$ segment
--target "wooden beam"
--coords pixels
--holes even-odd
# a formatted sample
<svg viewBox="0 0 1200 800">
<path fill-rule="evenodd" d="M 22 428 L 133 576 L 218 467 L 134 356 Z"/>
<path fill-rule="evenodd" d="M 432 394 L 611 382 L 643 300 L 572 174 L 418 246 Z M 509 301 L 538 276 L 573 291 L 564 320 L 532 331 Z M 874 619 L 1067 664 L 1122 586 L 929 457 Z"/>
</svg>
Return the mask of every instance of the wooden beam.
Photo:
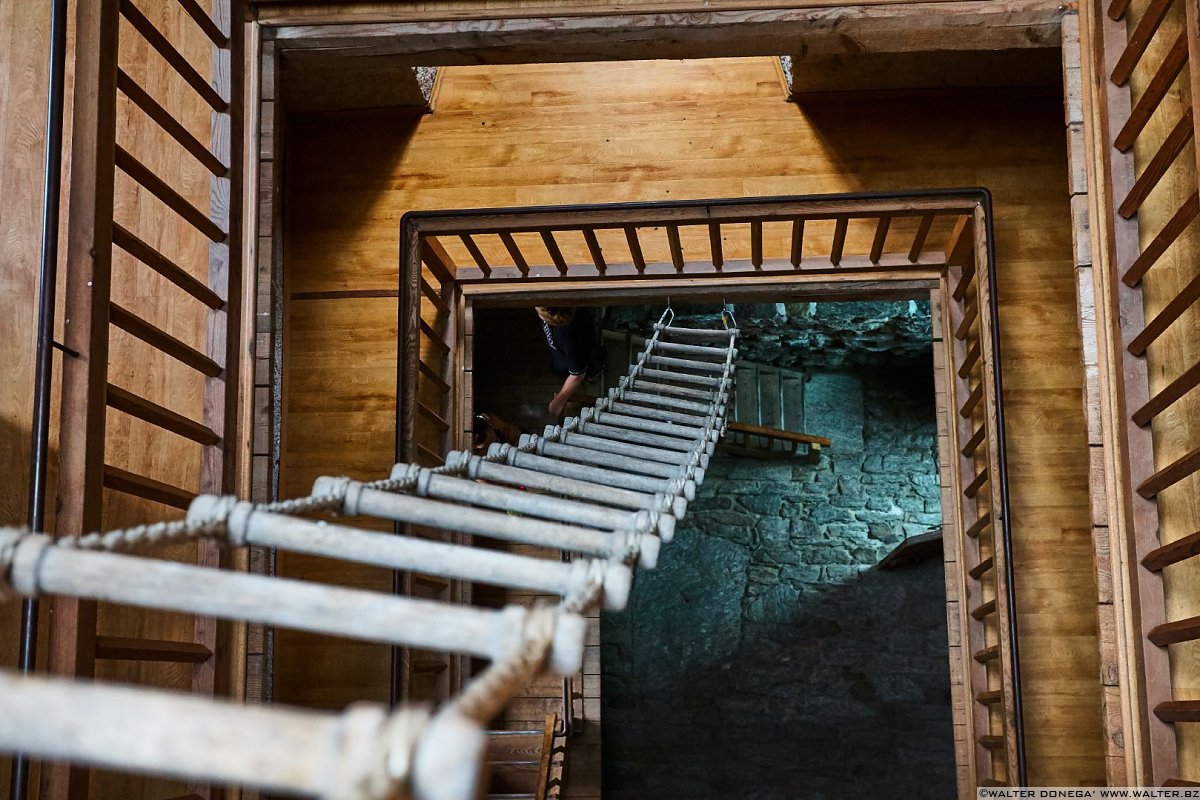
<svg viewBox="0 0 1200 800">
<path fill-rule="evenodd" d="M 1153 571 L 1159 571 L 1169 566 L 1200 554 L 1200 530 L 1180 539 L 1160 547 L 1147 554 L 1142 560 L 1142 565 L 1147 569 Z"/>
<path fill-rule="evenodd" d="M 223 372 L 221 365 L 201 352 L 137 316 L 115 303 L 111 303 L 109 311 L 110 322 L 114 326 L 123 330 L 154 348 L 210 377 L 220 377 Z"/>
<path fill-rule="evenodd" d="M 453 259 L 445 249 L 436 236 L 425 236 L 420 238 L 420 254 L 421 262 L 428 266 L 441 285 L 455 283 L 457 268 Z"/>
<path fill-rule="evenodd" d="M 103 487 L 184 510 L 186 510 L 197 495 L 191 491 L 109 465 L 105 465 L 103 473 Z"/>
<path fill-rule="evenodd" d="M 96 659 L 101 660 L 118 660 L 199 664 L 208 661 L 212 656 L 212 651 L 203 645 L 191 642 L 131 638 L 108 636 L 97 636 L 96 641 Z"/>
<path fill-rule="evenodd" d="M 1132 415 L 1133 422 L 1140 426 L 1145 426 L 1156 416 L 1198 385 L 1200 385 L 1200 362 L 1197 362 L 1153 397 Z"/>
</svg>

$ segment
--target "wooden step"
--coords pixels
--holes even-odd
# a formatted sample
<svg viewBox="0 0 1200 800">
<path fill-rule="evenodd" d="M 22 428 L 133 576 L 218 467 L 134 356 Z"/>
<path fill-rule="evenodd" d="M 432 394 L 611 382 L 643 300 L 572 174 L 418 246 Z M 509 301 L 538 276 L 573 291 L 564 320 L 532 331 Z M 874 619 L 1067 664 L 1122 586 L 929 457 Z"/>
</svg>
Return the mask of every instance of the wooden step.
<svg viewBox="0 0 1200 800">
<path fill-rule="evenodd" d="M 1149 553 L 1142 561 L 1143 566 L 1148 570 L 1157 571 L 1186 559 L 1200 554 L 1200 530 L 1169 544 L 1157 548 Z"/>
<path fill-rule="evenodd" d="M 985 705 L 993 705 L 1001 702 L 1003 698 L 1003 694 L 1001 690 L 988 690 L 977 693 L 975 698 L 978 703 Z"/>
<path fill-rule="evenodd" d="M 203 645 L 193 642 L 131 638 L 106 636 L 96 636 L 95 641 L 95 658 L 99 660 L 118 660 L 199 664 L 208 661 L 212 656 L 211 650 Z"/>
<path fill-rule="evenodd" d="M 197 495 L 193 492 L 106 464 L 103 471 L 103 485 L 107 488 L 166 505 L 186 510 Z"/>
<path fill-rule="evenodd" d="M 1004 746 L 1004 739 L 1001 735 L 987 734 L 979 737 L 978 741 L 981 746 L 990 750 L 1002 749 Z"/>
<path fill-rule="evenodd" d="M 1161 624 L 1154 627 L 1148 635 L 1149 640 L 1159 646 L 1165 646 L 1171 644 L 1194 640 L 1200 638 L 1200 615 L 1182 620 Z"/>
<path fill-rule="evenodd" d="M 971 538 L 977 538 L 980 533 L 991 523 L 990 512 L 986 512 L 965 530 L 965 535 Z"/>
</svg>

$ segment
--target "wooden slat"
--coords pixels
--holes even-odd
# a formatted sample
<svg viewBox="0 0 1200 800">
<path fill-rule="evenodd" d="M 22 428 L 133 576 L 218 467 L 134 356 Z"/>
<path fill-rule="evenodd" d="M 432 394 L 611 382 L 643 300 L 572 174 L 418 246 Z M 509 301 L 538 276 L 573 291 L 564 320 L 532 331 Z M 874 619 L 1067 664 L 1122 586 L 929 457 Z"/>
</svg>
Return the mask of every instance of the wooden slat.
<svg viewBox="0 0 1200 800">
<path fill-rule="evenodd" d="M 453 284 L 456 280 L 456 264 L 439 240 L 433 236 L 421 236 L 420 241 L 420 259 L 431 271 L 442 286 Z"/>
<path fill-rule="evenodd" d="M 208 13 L 204 10 L 196 0 L 178 0 L 179 4 L 188 14 L 216 47 L 223 49 L 229 48 L 229 39 Z"/>
<path fill-rule="evenodd" d="M 594 265 L 597 271 L 603 274 L 607 268 L 603 253 L 593 228 L 584 228 L 582 232 Z"/>
<path fill-rule="evenodd" d="M 439 316 L 444 316 L 449 314 L 450 308 L 437 290 L 433 287 L 422 277 L 420 281 L 420 287 L 422 294 L 436 309 Z"/>
<path fill-rule="evenodd" d="M 882 255 L 891 221 L 891 216 L 881 216 L 878 220 L 870 253 L 869 258 L 872 263 L 877 263 Z"/>
<path fill-rule="evenodd" d="M 419 327 L 421 332 L 438 348 L 445 353 L 450 351 L 450 347 L 435 330 L 425 321 L 421 319 Z"/>
<path fill-rule="evenodd" d="M 214 175 L 221 177 L 228 174 L 228 167 L 123 70 L 117 69 L 117 85 L 121 92 L 181 146 Z"/>
<path fill-rule="evenodd" d="M 626 226 L 624 230 L 630 253 L 632 262 L 635 264 L 638 274 L 644 273 L 646 265 L 636 226 Z"/>
<path fill-rule="evenodd" d="M 507 232 L 503 232 L 498 235 L 514 264 L 522 276 L 528 275 L 529 270 L 529 266 L 527 261 L 515 240 L 511 234 Z"/>
<path fill-rule="evenodd" d="M 1143 130 L 1171 86 L 1177 78 L 1188 58 L 1186 31 L 1181 31 L 1131 112 L 1127 120 L 1115 138 L 1114 147 L 1123 152 L 1128 150 Z"/>
<path fill-rule="evenodd" d="M 972 435 L 961 451 L 965 457 L 969 457 L 973 456 L 979 446 L 983 441 L 986 435 L 986 430 L 985 426 L 980 426 Z"/>
<path fill-rule="evenodd" d="M 423 403 L 418 403 L 418 413 L 430 421 L 441 431 L 447 431 L 450 427 L 449 423 L 439 414 L 427 405 Z"/>
<path fill-rule="evenodd" d="M 1128 80 L 1160 25 L 1171 5 L 1173 0 L 1150 0 L 1129 39 L 1127 44 L 1111 73 L 1111 79 L 1117 86 L 1123 86 Z"/>
<path fill-rule="evenodd" d="M 1200 446 L 1155 473 L 1140 484 L 1137 489 L 1138 493 L 1143 497 L 1147 499 L 1154 497 L 1160 492 L 1186 478 L 1200 469 Z"/>
<path fill-rule="evenodd" d="M 213 222 L 208 216 L 180 194 L 155 173 L 118 145 L 115 148 L 115 165 L 131 178 L 213 242 L 222 243 L 227 239 L 226 232 Z"/>
<path fill-rule="evenodd" d="M 196 493 L 106 464 L 103 473 L 103 487 L 163 504 L 186 510 L 196 497 Z"/>
<path fill-rule="evenodd" d="M 909 261 L 914 262 L 918 261 L 924 249 L 925 243 L 935 218 L 934 214 L 930 213 L 922 216 L 912 244 L 909 251 Z"/>
<path fill-rule="evenodd" d="M 977 339 L 971 346 L 962 362 L 958 368 L 957 373 L 961 378 L 966 379 L 975 365 L 978 361 L 981 354 L 981 343 Z"/>
<path fill-rule="evenodd" d="M 992 645 L 981 649 L 973 654 L 973 659 L 980 663 L 985 663 L 989 661 L 997 659 L 999 655 L 999 645 Z"/>
<path fill-rule="evenodd" d="M 976 701 L 981 704 L 988 705 L 995 704 L 1001 702 L 1003 698 L 1003 693 L 999 690 L 985 690 L 976 694 Z"/>
<path fill-rule="evenodd" d="M 1141 562 L 1146 569 L 1156 571 L 1200 554 L 1200 530 L 1180 539 L 1155 549 L 1146 555 Z"/>
<path fill-rule="evenodd" d="M 467 234 L 460 234 L 459 237 L 464 246 L 474 261 L 485 277 L 490 276 L 491 268 L 486 259 L 471 235 Z"/>
<path fill-rule="evenodd" d="M 721 227 L 719 223 L 709 223 L 709 237 L 711 256 L 714 267 L 719 273 L 724 263 L 721 235 Z"/>
<path fill-rule="evenodd" d="M 219 435 L 202 424 L 110 383 L 106 391 L 106 402 L 109 407 L 122 412 L 206 446 L 218 445 L 221 440 Z"/>
<path fill-rule="evenodd" d="M 199 664 L 205 662 L 213 656 L 211 650 L 203 645 L 193 642 L 144 639 L 107 636 L 96 636 L 96 659 Z"/>
<path fill-rule="evenodd" d="M 226 113 L 229 108 L 228 104 L 210 84 L 171 43 L 142 13 L 131 0 L 120 0 L 120 13 L 182 78 L 218 113 Z"/>
<path fill-rule="evenodd" d="M 763 258 L 762 237 L 762 224 L 761 220 L 756 220 L 751 223 L 751 262 L 756 269 L 761 269 Z"/>
<path fill-rule="evenodd" d="M 1200 362 L 1197 362 L 1153 397 L 1133 414 L 1132 419 L 1138 426 L 1144 426 L 1192 389 L 1200 384 Z"/>
<path fill-rule="evenodd" d="M 983 398 L 983 384 L 981 381 L 971 392 L 959 412 L 960 416 L 969 419 L 980 402 Z"/>
<path fill-rule="evenodd" d="M 835 266 L 841 263 L 847 233 L 848 223 L 848 218 L 843 216 L 836 219 L 835 228 L 831 252 L 830 260 Z"/>
<path fill-rule="evenodd" d="M 1192 194 L 1182 205 L 1151 242 L 1138 256 L 1122 278 L 1128 286 L 1135 286 L 1162 255 L 1178 238 L 1187 227 L 1200 213 L 1200 192 Z"/>
<path fill-rule="evenodd" d="M 971 527 L 962 532 L 972 539 L 976 539 L 991 523 L 991 512 L 985 510 L 982 515 L 971 524 Z"/>
<path fill-rule="evenodd" d="M 983 560 L 969 570 L 969 575 L 977 580 L 993 568 L 994 562 L 993 557 L 989 557 Z"/>
<path fill-rule="evenodd" d="M 803 218 L 798 218 L 792 221 L 790 252 L 790 261 L 794 267 L 799 267 L 802 261 L 803 255 L 803 244 L 805 221 Z"/>
<path fill-rule="evenodd" d="M 432 382 L 438 389 L 440 393 L 444 394 L 449 393 L 451 387 L 442 377 L 437 371 L 423 361 L 419 361 L 419 373 Z"/>
<path fill-rule="evenodd" d="M 1132 218 L 1178 156 L 1193 137 L 1194 119 L 1190 105 L 1184 111 L 1182 116 L 1166 137 L 1118 208 L 1119 213 L 1126 219 Z"/>
<path fill-rule="evenodd" d="M 954 337 L 960 340 L 965 340 L 971 326 L 978 314 L 978 305 L 976 301 L 965 306 L 962 319 L 954 332 Z"/>
<path fill-rule="evenodd" d="M 224 300 L 206 285 L 132 233 L 114 222 L 113 227 L 113 243 L 199 301 L 213 310 L 220 310 L 224 305 Z"/>
<path fill-rule="evenodd" d="M 565 275 L 567 272 L 567 264 L 559 247 L 552 231 L 547 230 L 541 232 L 541 238 L 546 249 L 559 273 Z"/>
<path fill-rule="evenodd" d="M 110 303 L 109 318 L 112 324 L 171 357 L 187 365 L 209 377 L 220 377 L 223 371 L 221 366 L 211 358 L 118 305 Z"/>
<path fill-rule="evenodd" d="M 667 225 L 666 229 L 672 263 L 677 273 L 683 271 L 685 266 L 685 262 L 681 245 L 678 225 Z"/>
<path fill-rule="evenodd" d="M 1005 745 L 1004 737 L 999 735 L 991 734 L 986 734 L 978 738 L 978 741 L 981 746 L 990 750 L 1002 749 Z"/>
<path fill-rule="evenodd" d="M 1161 646 L 1194 640 L 1200 638 L 1200 616 L 1195 616 L 1180 621 L 1163 623 L 1154 627 L 1148 635 L 1148 639 L 1156 645 Z"/>
<path fill-rule="evenodd" d="M 988 615 L 995 613 L 996 609 L 996 600 L 992 599 L 982 604 L 970 611 L 971 616 L 977 620 L 981 620 Z"/>
<path fill-rule="evenodd" d="M 1184 287 L 1185 288 L 1160 311 L 1129 344 L 1128 349 L 1132 354 L 1140 356 L 1145 353 L 1146 349 L 1181 315 L 1200 298 L 1200 274 L 1198 274 Z"/>
<path fill-rule="evenodd" d="M 416 447 L 418 454 L 422 456 L 429 461 L 437 465 L 445 464 L 443 456 L 423 444 L 418 443 Z"/>
</svg>

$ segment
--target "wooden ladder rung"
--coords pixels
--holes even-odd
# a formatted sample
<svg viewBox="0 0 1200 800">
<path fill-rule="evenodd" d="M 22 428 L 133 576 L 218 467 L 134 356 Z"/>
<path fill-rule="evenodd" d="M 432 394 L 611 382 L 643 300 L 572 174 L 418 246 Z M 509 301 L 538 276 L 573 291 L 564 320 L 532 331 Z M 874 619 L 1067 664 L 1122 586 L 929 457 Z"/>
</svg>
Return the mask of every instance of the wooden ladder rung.
<svg viewBox="0 0 1200 800">
<path fill-rule="evenodd" d="M 419 373 L 432 382 L 439 390 L 443 394 L 450 393 L 451 387 L 434 368 L 429 365 L 424 361 L 419 361 Z"/>
<path fill-rule="evenodd" d="M 963 493 L 968 498 L 975 498 L 981 488 L 988 481 L 988 471 L 984 469 L 964 488 Z"/>
<path fill-rule="evenodd" d="M 226 231 L 210 219 L 207 214 L 178 192 L 157 174 L 118 144 L 115 149 L 115 165 L 126 175 L 155 197 L 198 231 L 214 243 L 224 243 L 228 237 Z"/>
<path fill-rule="evenodd" d="M 424 296 L 435 308 L 439 315 L 444 316 L 450 314 L 450 308 L 437 291 L 422 277 L 420 283 L 421 291 Z"/>
<path fill-rule="evenodd" d="M 990 512 L 986 512 L 965 530 L 965 535 L 971 538 L 977 538 L 980 533 L 990 524 Z"/>
<path fill-rule="evenodd" d="M 1194 473 L 1200 470 L 1200 446 L 1193 450 L 1157 472 L 1138 486 L 1137 491 L 1144 498 L 1151 499 L 1159 493 Z"/>
<path fill-rule="evenodd" d="M 195 498 L 196 493 L 106 464 L 103 473 L 103 485 L 107 488 L 144 499 L 186 510 Z"/>
<path fill-rule="evenodd" d="M 998 659 L 999 655 L 999 645 L 993 645 L 981 649 L 973 654 L 973 658 L 980 663 L 985 663 L 988 661 Z"/>
<path fill-rule="evenodd" d="M 983 384 L 981 381 L 971 392 L 967 399 L 960 410 L 960 416 L 968 420 L 983 397 Z"/>
<path fill-rule="evenodd" d="M 450 424 L 438 413 L 424 403 L 418 402 L 418 409 L 419 413 L 434 424 L 437 428 L 443 432 L 449 430 Z"/>
<path fill-rule="evenodd" d="M 161 253 L 144 241 L 118 224 L 114 223 L 112 233 L 113 244 L 144 264 L 211 309 L 218 310 L 224 307 L 225 301 L 206 284 L 193 277 L 189 272 Z"/>
<path fill-rule="evenodd" d="M 962 319 L 954 332 L 954 338 L 961 340 L 965 340 L 972 324 L 977 316 L 978 312 L 977 304 L 974 303 L 969 305 L 965 306 Z"/>
<path fill-rule="evenodd" d="M 112 384 L 107 384 L 106 402 L 109 407 L 206 446 L 218 445 L 221 441 L 221 437 L 206 426 L 156 403 Z"/>
<path fill-rule="evenodd" d="M 1161 646 L 1193 640 L 1200 638 L 1200 616 L 1195 616 L 1180 621 L 1164 623 L 1154 627 L 1148 635 L 1149 640 L 1156 645 Z"/>
<path fill-rule="evenodd" d="M 97 636 L 95 640 L 95 658 L 103 660 L 117 660 L 200 664 L 209 660 L 212 656 L 211 650 L 203 645 L 193 642 L 133 638 L 106 636 Z"/>
<path fill-rule="evenodd" d="M 981 425 L 972 435 L 961 451 L 964 457 L 972 457 L 975 453 L 980 445 L 984 440 L 986 433 L 986 426 Z"/>
<path fill-rule="evenodd" d="M 978 580 L 986 573 L 993 568 L 994 562 L 993 557 L 989 556 L 970 569 L 968 574 L 974 579 Z"/>
<path fill-rule="evenodd" d="M 957 373 L 960 378 L 966 379 L 981 355 L 981 342 L 977 340 L 971 346 L 958 369 Z"/>
<path fill-rule="evenodd" d="M 435 451 L 422 444 L 417 444 L 417 450 L 419 454 L 439 466 L 445 463 L 443 457 Z"/>
<path fill-rule="evenodd" d="M 109 303 L 109 320 L 111 324 L 123 330 L 154 348 L 209 377 L 220 377 L 223 371 L 220 364 L 199 351 L 115 303 Z"/>
<path fill-rule="evenodd" d="M 1167 723 L 1190 722 L 1200 722 L 1200 700 L 1190 700 L 1186 701 L 1170 701 L 1159 703 L 1154 710 L 1155 715 L 1162 721 Z"/>
<path fill-rule="evenodd" d="M 1200 530 L 1176 541 L 1160 547 L 1152 551 L 1143 558 L 1142 563 L 1145 568 L 1152 571 L 1158 571 L 1168 566 L 1200 554 Z"/>
<path fill-rule="evenodd" d="M 981 620 L 991 614 L 995 613 L 997 606 L 996 600 L 992 599 L 971 610 L 971 616 L 977 620 Z"/>
<path fill-rule="evenodd" d="M 987 690 L 977 693 L 975 698 L 978 703 L 986 705 L 990 705 L 1000 703 L 1003 698 L 1003 692 L 1000 690 Z"/>
<path fill-rule="evenodd" d="M 440 335 L 425 321 L 421 319 L 420 326 L 420 331 L 439 349 L 444 353 L 450 352 L 450 345 L 446 343 Z"/>
<path fill-rule="evenodd" d="M 992 734 L 986 734 L 979 737 L 978 741 L 981 746 L 990 750 L 1000 749 L 1004 747 L 1004 740 L 1003 736 Z"/>
</svg>

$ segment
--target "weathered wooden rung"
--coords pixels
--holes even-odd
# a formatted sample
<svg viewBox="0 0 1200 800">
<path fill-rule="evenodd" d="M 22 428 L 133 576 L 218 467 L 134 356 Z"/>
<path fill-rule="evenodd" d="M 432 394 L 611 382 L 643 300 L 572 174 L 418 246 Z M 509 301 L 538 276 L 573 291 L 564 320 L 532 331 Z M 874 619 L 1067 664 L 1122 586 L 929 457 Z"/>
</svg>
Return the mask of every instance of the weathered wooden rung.
<svg viewBox="0 0 1200 800">
<path fill-rule="evenodd" d="M 972 578 L 979 580 L 985 574 L 993 568 L 994 562 L 993 557 L 990 556 L 981 561 L 969 570 L 969 573 Z"/>
<path fill-rule="evenodd" d="M 665 417 L 654 419 L 646 418 L 654 414 L 654 410 L 647 409 L 645 416 L 619 411 L 597 410 L 590 415 L 597 423 L 630 430 L 641 431 L 679 438 L 683 442 L 692 444 L 710 438 L 716 438 L 717 431 L 710 428 L 682 424 Z"/>
<path fill-rule="evenodd" d="M 399 522 L 442 529 L 451 524 L 455 530 L 496 539 L 610 558 L 617 557 L 631 547 L 638 555 L 639 563 L 646 568 L 653 568 L 657 562 L 660 542 L 657 536 L 630 532 L 613 534 L 556 522 L 523 518 L 487 509 L 473 508 L 423 498 L 369 489 L 359 482 L 348 481 L 342 513 L 352 516 L 360 514 Z M 325 493 L 329 481 L 341 482 L 348 479 L 322 477 L 314 487 L 314 494 Z"/>
<path fill-rule="evenodd" d="M 961 340 L 966 339 L 971 327 L 978 315 L 978 303 L 971 303 L 964 306 L 963 316 L 953 334 L 956 339 Z"/>
<path fill-rule="evenodd" d="M 957 371 L 959 377 L 965 379 L 970 375 L 973 368 L 978 361 L 981 354 L 981 340 L 976 340 L 972 344 L 964 358 Z"/>
<path fill-rule="evenodd" d="M 970 438 L 961 451 L 964 456 L 969 458 L 973 456 L 986 437 L 986 426 L 982 425 L 975 430 Z"/>
<path fill-rule="evenodd" d="M 713 402 L 724 402 L 726 394 L 713 389 L 699 389 L 687 387 L 683 387 L 643 380 L 644 370 L 628 385 L 637 390 L 653 394 L 698 399 Z"/>
<path fill-rule="evenodd" d="M 1132 218 L 1164 176 L 1169 168 L 1193 137 L 1194 133 L 1194 120 L 1191 106 L 1184 109 L 1180 119 L 1164 139 L 1118 208 L 1118 214 L 1127 219 Z"/>
<path fill-rule="evenodd" d="M 653 367 L 660 367 L 691 370 L 695 372 L 721 374 L 726 372 L 728 365 L 724 362 L 699 361 L 652 354 L 643 362 Z M 681 380 L 692 380 L 696 377 L 689 374 L 679 373 L 675 378 Z"/>
<path fill-rule="evenodd" d="M 1200 384 L 1200 361 L 1198 361 L 1153 397 L 1143 406 L 1133 414 L 1132 419 L 1138 426 L 1145 426 L 1156 416 L 1165 410 L 1195 387 Z"/>
<path fill-rule="evenodd" d="M 961 408 L 959 413 L 962 418 L 969 419 L 983 398 L 983 384 L 981 381 L 971 392 Z"/>
<path fill-rule="evenodd" d="M 1112 82 L 1120 87 L 1126 84 L 1161 24 L 1172 4 L 1173 0 L 1150 0 L 1133 31 L 1129 35 L 1128 41 L 1110 75 Z M 1120 7 L 1116 4 L 1125 0 L 1114 0 L 1114 9 Z M 1123 11 L 1112 19 L 1119 19 Z"/>
<path fill-rule="evenodd" d="M 596 407 L 612 413 L 657 421 L 665 421 L 700 432 L 706 429 L 716 429 L 723 424 L 715 406 L 707 412 L 695 412 L 677 407 L 665 406 L 651 403 L 647 404 L 629 401 L 615 396 L 616 390 L 610 390 L 611 395 L 608 399 L 599 401 Z"/>
<path fill-rule="evenodd" d="M 977 702 L 984 705 L 993 705 L 1002 702 L 1004 693 L 1000 690 L 988 690 L 979 692 L 974 696 Z"/>
<path fill-rule="evenodd" d="M 434 424 L 438 430 L 444 432 L 450 430 L 450 425 L 438 412 L 431 408 L 423 402 L 418 402 L 418 413 Z"/>
<path fill-rule="evenodd" d="M 992 734 L 986 734 L 978 737 L 978 743 L 983 747 L 990 750 L 1002 749 L 1005 743 L 1003 736 Z"/>
<path fill-rule="evenodd" d="M 451 387 L 435 369 L 422 360 L 418 360 L 418 367 L 420 375 L 431 381 L 441 394 L 447 394 L 451 391 Z"/>
<path fill-rule="evenodd" d="M 975 498 L 984 484 L 988 481 L 988 471 L 985 469 L 977 474 L 973 480 L 963 489 L 963 494 L 969 498 Z"/>
<path fill-rule="evenodd" d="M 450 351 L 450 346 L 436 330 L 422 319 L 419 325 L 420 332 L 428 338 L 426 339 L 444 354 Z"/>
<path fill-rule="evenodd" d="M 545 432 L 546 438 L 554 439 L 563 444 L 578 446 L 627 457 L 637 461 L 662 463 L 683 471 L 693 464 L 707 469 L 710 458 L 708 448 L 698 446 L 690 450 L 669 450 L 649 445 L 580 432 L 579 429 L 563 432 L 551 425 Z M 598 429 L 603 426 L 594 426 Z"/>
<path fill-rule="evenodd" d="M 227 521 L 229 541 L 240 546 L 259 546 L 478 583 L 568 596 L 585 590 L 593 579 L 602 581 L 604 606 L 610 610 L 622 610 L 626 603 L 632 578 L 629 568 L 620 563 L 579 560 L 569 562 L 551 561 L 484 549 L 362 530 L 263 511 L 248 502 L 239 502 L 234 498 L 205 495 L 197 498 L 189 510 L 188 519 L 198 523 L 218 519 Z"/>
<path fill-rule="evenodd" d="M 229 108 L 228 103 L 192 65 L 188 59 L 169 41 L 137 7 L 131 0 L 120 0 L 120 13 L 151 47 L 155 49 L 180 77 L 217 113 L 225 113 Z"/>
<path fill-rule="evenodd" d="M 453 260 L 437 238 L 433 236 L 422 236 L 420 242 L 420 259 L 427 266 L 438 281 L 443 286 L 454 283 L 457 268 Z"/>
<path fill-rule="evenodd" d="M 602 468 L 592 465 L 585 465 L 525 452 L 505 444 L 493 443 L 488 450 L 488 457 L 503 457 L 509 465 L 565 477 L 588 481 L 641 493 L 672 495 L 681 495 L 687 502 L 695 499 L 695 481 L 662 479 Z"/>
<path fill-rule="evenodd" d="M 95 659 L 100 660 L 117 660 L 198 664 L 207 662 L 212 656 L 212 651 L 204 645 L 194 642 L 145 639 L 108 636 L 96 636 L 95 641 Z"/>
<path fill-rule="evenodd" d="M 439 315 L 444 316 L 450 314 L 450 309 L 446 302 L 435 288 L 423 278 L 420 281 L 420 289 L 422 294 L 434 307 Z"/>
<path fill-rule="evenodd" d="M 224 307 L 225 303 L 224 299 L 205 284 L 194 277 L 186 270 L 120 225 L 114 222 L 112 232 L 113 244 L 144 264 L 211 309 L 218 310 Z"/>
<path fill-rule="evenodd" d="M 178 144 L 187 151 L 216 177 L 225 177 L 229 171 L 228 167 L 204 145 L 184 126 L 123 70 L 118 67 L 116 84 L 119 90 Z"/>
<path fill-rule="evenodd" d="M 692 440 L 627 428 L 610 424 L 585 421 L 578 424 L 576 430 L 585 435 L 601 439 L 611 440 L 615 442 L 641 446 L 676 453 L 676 463 L 681 459 L 681 454 L 691 453 L 700 450 L 711 455 L 713 442 L 706 439 Z M 571 424 L 575 418 L 568 418 L 566 423 Z"/>
<path fill-rule="evenodd" d="M 665 407 L 680 411 L 692 412 L 702 416 L 713 414 L 719 417 L 726 416 L 724 407 L 715 403 L 707 404 L 659 394 L 655 394 L 627 389 L 623 390 L 614 388 L 609 390 L 609 397 L 631 403 L 647 406 Z"/>
<path fill-rule="evenodd" d="M 542 456 L 584 464 L 590 464 L 626 472 L 665 479 L 694 479 L 697 484 L 702 483 L 704 473 L 702 467 L 697 467 L 690 475 L 687 468 L 668 463 L 646 460 L 628 456 L 615 451 L 609 451 L 571 442 L 563 443 L 548 441 L 542 437 L 536 437 L 536 453 Z"/>
<path fill-rule="evenodd" d="M 119 145 L 115 148 L 115 164 L 123 172 L 202 234 L 215 243 L 224 243 L 227 238 L 226 232 L 202 211 L 172 187 L 156 173 Z"/>
<path fill-rule="evenodd" d="M 491 462 L 468 453 L 455 451 L 447 454 L 447 463 L 461 468 L 466 476 L 475 480 L 482 480 L 530 489 L 627 509 L 655 511 L 671 514 L 678 519 L 682 518 L 687 509 L 687 500 L 681 496 L 660 493 L 648 494 L 605 485 L 598 481 L 576 479 L 556 474 Z"/>
<path fill-rule="evenodd" d="M 677 337 L 681 339 L 688 339 L 708 341 L 723 341 L 727 342 L 737 337 L 740 332 L 736 329 L 709 329 L 676 327 L 655 323 L 654 330 L 660 331 L 668 337 Z"/>
<path fill-rule="evenodd" d="M 660 340 L 655 343 L 654 351 L 668 354 L 673 353 L 711 359 L 722 362 L 728 360 L 731 352 L 733 360 L 737 358 L 738 350 L 734 348 L 699 345 L 686 344 Z"/>
<path fill-rule="evenodd" d="M 404 646 L 468 654 L 491 659 L 504 658 L 520 648 L 530 611 L 514 606 L 495 611 L 230 571 L 213 570 L 189 565 L 104 552 L 83 551 L 55 546 L 47 536 L 26 534 L 18 539 L 8 581 L 15 592 L 28 597 L 51 594 L 234 620 L 242 620 L 312 632 Z M 558 613 L 549 660 L 560 674 L 573 674 L 581 667 L 586 624 L 578 615 Z"/>
<path fill-rule="evenodd" d="M 37 758 L 206 783 L 253 786 L 266 792 L 336 800 L 352 796 L 348 791 L 380 776 L 380 759 L 400 766 L 390 776 L 404 793 L 432 800 L 473 800 L 477 795 L 486 742 L 481 727 L 450 708 L 430 719 L 424 709 L 402 708 L 394 712 L 373 704 L 359 704 L 337 714 L 269 705 L 249 705 L 155 689 L 127 687 L 36 676 L 19 676 L 0 671 L 0 752 L 23 752 Z"/>
<path fill-rule="evenodd" d="M 1170 87 L 1179 75 L 1188 58 L 1186 28 L 1182 27 L 1170 49 L 1159 65 L 1153 77 L 1137 101 L 1128 118 L 1114 140 L 1114 146 L 1122 152 L 1128 152 L 1164 98 Z"/>
<path fill-rule="evenodd" d="M 1160 470 L 1141 483 L 1137 488 L 1138 494 L 1147 499 L 1151 499 L 1161 492 L 1188 477 L 1200 469 L 1200 446 Z"/>
</svg>

